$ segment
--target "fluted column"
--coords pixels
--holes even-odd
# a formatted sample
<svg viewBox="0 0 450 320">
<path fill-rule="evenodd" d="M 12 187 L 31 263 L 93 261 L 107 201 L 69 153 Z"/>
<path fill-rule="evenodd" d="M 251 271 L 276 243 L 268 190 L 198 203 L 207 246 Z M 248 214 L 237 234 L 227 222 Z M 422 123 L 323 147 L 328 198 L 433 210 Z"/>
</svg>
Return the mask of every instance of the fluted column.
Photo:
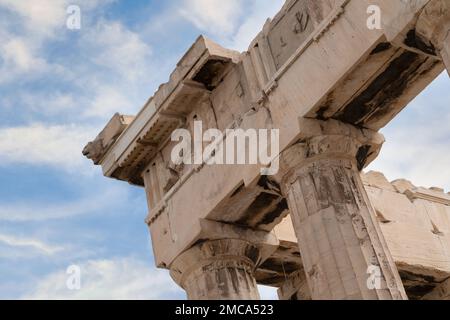
<svg viewBox="0 0 450 320">
<path fill-rule="evenodd" d="M 302 119 L 300 125 L 303 133 L 298 143 L 281 154 L 282 184 L 283 193 L 287 198 L 304 265 L 312 300 L 329 299 L 407 299 L 398 272 L 374 217 L 374 213 L 360 177 L 360 171 L 364 165 L 378 154 L 384 139 L 379 133 L 359 129 L 333 120 L 325 121 Z M 369 281 L 369 272 L 375 273 L 373 286 Z"/>
<path fill-rule="evenodd" d="M 450 76 L 450 1 L 446 0 L 432 0 L 424 9 L 418 19 L 416 27 L 417 33 L 421 40 L 427 43 L 430 48 L 436 50 L 436 54 L 441 57 Z"/>
<path fill-rule="evenodd" d="M 253 244 L 244 240 L 228 239 L 221 240 L 209 240 L 196 245 L 191 248 L 179 256 L 175 261 L 171 267 L 171 276 L 187 293 L 188 299 L 193 300 L 259 300 L 260 298 L 255 279 L 254 274 L 255 269 L 260 259 L 260 250 Z"/>
</svg>

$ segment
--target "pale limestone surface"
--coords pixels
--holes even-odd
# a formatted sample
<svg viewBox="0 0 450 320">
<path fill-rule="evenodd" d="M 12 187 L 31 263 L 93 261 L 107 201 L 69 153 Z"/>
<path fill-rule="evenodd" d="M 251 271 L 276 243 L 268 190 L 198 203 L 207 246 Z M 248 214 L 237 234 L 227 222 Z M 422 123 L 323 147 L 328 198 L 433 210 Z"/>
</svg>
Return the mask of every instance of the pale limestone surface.
<svg viewBox="0 0 450 320">
<path fill-rule="evenodd" d="M 149 227 L 157 266 L 173 270 L 178 260 L 208 241 L 245 240 L 265 252 L 246 276 L 262 283 L 282 287 L 287 268 L 292 273 L 302 268 L 301 255 L 305 261 L 305 274 L 312 299 L 333 298 L 406 298 L 395 262 L 399 255 L 413 256 L 413 252 L 431 264 L 440 259 L 436 240 L 424 257 L 429 235 L 423 230 L 424 242 L 416 241 L 417 249 L 389 244 L 389 213 L 377 212 L 370 193 L 377 190 L 381 179 L 372 181 L 371 189 L 364 189 L 358 172 L 375 158 L 384 140 L 377 133 L 449 65 L 450 16 L 447 0 L 394 1 L 390 0 L 288 0 L 278 14 L 266 23 L 246 52 L 240 53 L 224 48 L 201 36 L 180 60 L 167 83 L 162 85 L 134 118 L 115 116 L 98 137 L 84 149 L 84 154 L 102 167 L 105 176 L 125 181 L 145 188 L 149 211 L 146 221 Z M 174 145 L 169 138 L 174 129 L 183 128 L 193 131 L 194 121 L 202 121 L 203 128 L 280 129 L 280 159 L 288 170 L 294 170 L 293 180 L 287 185 L 284 176 L 261 177 L 258 165 L 178 165 L 171 162 L 170 155 Z M 380 192 L 413 203 L 413 207 L 427 207 L 428 200 L 445 204 L 436 190 L 416 189 L 403 180 Z M 189 296 L 195 298 L 257 297 L 252 289 L 230 296 L 205 278 L 208 286 L 196 289 L 183 282 Z M 289 213 L 291 209 L 297 236 L 305 241 L 288 241 L 278 234 L 278 244 L 269 241 L 268 235 Z M 383 289 L 369 291 L 364 286 L 364 269 L 372 263 L 382 268 Z M 367 29 L 367 7 L 377 4 L 383 14 L 383 29 Z M 441 211 L 429 209 L 435 217 L 432 224 L 433 236 L 447 233 Z M 304 177 L 308 171 L 320 183 L 316 194 L 299 186 L 308 182 Z M 297 209 L 306 200 L 319 203 L 321 210 Z M 236 268 L 229 268 L 230 283 L 238 281 Z M 344 179 L 335 179 L 326 192 L 331 173 Z M 324 240 L 324 236 L 334 237 L 339 246 Z M 339 189 L 344 192 L 344 197 L 334 198 Z M 386 223 L 375 223 L 378 214 Z M 324 249 L 315 255 L 314 245 Z M 417 265 L 418 258 L 404 264 Z M 215 272 L 214 262 L 210 270 L 212 278 Z M 255 244 L 255 229 L 259 235 Z M 341 226 L 338 220 L 348 221 Z M 406 227 L 398 231 L 407 233 Z"/>
<path fill-rule="evenodd" d="M 390 183 L 381 172 L 370 172 L 361 175 L 367 194 L 376 214 L 376 220 L 379 225 L 393 259 L 398 269 L 409 298 L 416 299 L 438 299 L 448 297 L 448 280 L 450 275 L 450 196 L 440 190 L 436 191 L 430 189 L 415 187 L 411 182 L 404 180 L 397 180 Z M 275 228 L 275 234 L 283 234 L 284 238 L 292 240 L 295 233 L 290 218 L 286 218 L 281 225 Z M 300 291 L 304 296 L 304 287 Z"/>
<path fill-rule="evenodd" d="M 399 269 L 405 285 L 413 290 L 417 290 L 428 285 L 433 286 L 450 277 L 450 196 L 442 191 L 438 191 L 419 187 L 414 187 L 411 183 L 406 189 L 404 184 L 402 189 L 397 189 L 397 182 L 393 182 L 394 190 L 385 188 L 381 183 L 365 187 L 376 211 L 377 217 L 380 222 L 381 229 L 388 244 L 391 253 Z M 363 178 L 371 182 L 374 175 L 382 176 L 381 174 L 369 173 Z M 388 183 L 385 178 L 383 183 Z"/>
<path fill-rule="evenodd" d="M 334 299 L 402 299 L 406 297 L 401 280 L 374 217 L 374 213 L 360 178 L 359 171 L 366 161 L 368 154 L 377 154 L 384 140 L 381 134 L 367 130 L 354 130 L 354 127 L 334 120 L 320 121 L 307 119 L 302 127 L 310 131 L 301 138 L 301 142 L 284 151 L 281 157 L 282 192 L 287 199 L 295 232 L 296 233 L 311 296 L 313 300 Z M 371 265 L 381 269 L 381 287 L 374 289 L 367 287 L 367 271 Z"/>
</svg>

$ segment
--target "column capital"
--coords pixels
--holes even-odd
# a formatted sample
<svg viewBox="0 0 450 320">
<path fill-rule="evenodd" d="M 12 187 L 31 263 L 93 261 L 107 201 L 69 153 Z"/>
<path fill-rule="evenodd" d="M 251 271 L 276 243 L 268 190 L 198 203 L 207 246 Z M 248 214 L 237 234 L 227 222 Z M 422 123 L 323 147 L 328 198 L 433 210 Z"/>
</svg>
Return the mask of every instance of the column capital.
<svg viewBox="0 0 450 320">
<path fill-rule="evenodd" d="M 417 35 L 423 40 L 428 41 L 430 46 L 440 51 L 443 49 L 445 41 L 449 36 L 450 32 L 450 2 L 446 0 L 431 0 L 423 10 L 420 15 L 417 21 L 416 28 Z"/>
<path fill-rule="evenodd" d="M 446 0 L 431 0 L 420 14 L 416 26 L 416 32 L 421 41 L 432 51 L 441 58 L 450 76 L 450 1 Z"/>
<path fill-rule="evenodd" d="M 177 257 L 171 267 L 170 275 L 177 284 L 186 290 L 189 299 L 194 300 L 232 300 L 236 299 L 259 300 L 259 295 L 254 275 L 257 266 L 261 261 L 261 252 L 257 245 L 244 240 L 236 239 L 222 239 L 220 240 L 208 240 L 195 245 Z"/>
<path fill-rule="evenodd" d="M 280 172 L 278 176 L 281 181 L 292 175 L 295 170 L 317 161 L 324 160 L 328 161 L 345 159 L 352 165 L 360 171 L 377 157 L 385 140 L 383 135 L 375 131 L 369 129 L 361 128 L 332 119 L 326 121 L 304 118 L 300 120 L 301 133 L 296 143 L 282 152 L 280 156 Z"/>
<path fill-rule="evenodd" d="M 170 273 L 175 282 L 187 292 L 189 299 L 213 300 L 232 299 L 245 299 L 250 300 L 259 299 L 256 283 L 254 275 L 256 268 L 272 255 L 279 245 L 279 241 L 273 233 L 259 230 L 255 230 L 208 220 L 201 220 L 203 238 L 176 258 L 170 266 Z"/>
<path fill-rule="evenodd" d="M 196 270 L 207 268 L 210 266 L 217 269 L 231 267 L 239 267 L 252 274 L 261 259 L 260 250 L 256 245 L 245 240 L 233 239 L 222 239 L 220 240 L 208 240 L 195 245 L 177 257 L 171 267 L 171 276 L 181 287 L 185 288 L 186 284 L 186 280 L 189 275 Z"/>
</svg>

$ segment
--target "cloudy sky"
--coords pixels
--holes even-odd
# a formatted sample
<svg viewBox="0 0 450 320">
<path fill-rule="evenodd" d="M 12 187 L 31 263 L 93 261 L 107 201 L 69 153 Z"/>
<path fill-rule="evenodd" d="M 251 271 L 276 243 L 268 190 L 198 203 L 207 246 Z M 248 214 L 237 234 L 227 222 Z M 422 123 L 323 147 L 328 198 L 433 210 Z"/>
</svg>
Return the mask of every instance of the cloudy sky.
<svg viewBox="0 0 450 320">
<path fill-rule="evenodd" d="M 101 171 L 81 156 L 82 147 L 95 137 L 113 113 L 135 114 L 161 83 L 166 81 L 175 64 L 199 34 L 205 34 L 225 46 L 243 51 L 268 17 L 278 12 L 283 0 L 179 0 L 161 1 L 145 0 L 0 0 L 0 298 L 91 298 L 184 299 L 184 293 L 172 283 L 167 271 L 155 270 L 148 231 L 143 221 L 147 211 L 143 190 L 102 177 Z M 370 169 L 384 171 L 389 179 L 408 178 L 418 185 L 443 187 L 450 191 L 450 124 L 450 82 L 447 74 L 443 74 L 383 131 L 388 141 L 381 155 Z M 82 289 L 70 292 L 66 286 L 66 268 L 74 263 L 82 269 Z M 66 8 L 73 3 L 80 6 L 82 16 L 81 30 L 66 29 Z M 262 289 L 264 297 L 274 297 L 274 290 Z"/>
</svg>

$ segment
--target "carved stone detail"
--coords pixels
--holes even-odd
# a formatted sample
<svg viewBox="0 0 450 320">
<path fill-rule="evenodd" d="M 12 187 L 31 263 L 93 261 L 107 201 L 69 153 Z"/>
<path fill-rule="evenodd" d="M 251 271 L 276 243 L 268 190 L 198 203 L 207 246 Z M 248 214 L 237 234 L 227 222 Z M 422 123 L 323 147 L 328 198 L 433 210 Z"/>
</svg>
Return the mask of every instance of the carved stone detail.
<svg viewBox="0 0 450 320">
<path fill-rule="evenodd" d="M 369 201 L 358 172 L 376 157 L 385 139 L 377 133 L 444 70 L 444 62 L 450 71 L 450 38 L 447 0 L 383 1 L 377 3 L 383 13 L 383 29 L 369 30 L 366 25 L 367 1 L 353 0 L 286 0 L 282 9 L 263 29 L 243 53 L 228 50 L 203 37 L 199 38 L 180 60 L 167 83 L 162 85 L 134 119 L 118 118 L 109 123 L 96 139 L 85 148 L 84 154 L 100 165 L 105 176 L 145 187 L 149 206 L 147 221 L 151 234 L 156 266 L 172 270 L 174 277 L 193 299 L 257 298 L 254 269 L 257 283 L 279 287 L 305 263 L 305 275 L 312 299 L 335 298 L 355 299 L 404 298 L 404 293 L 394 264 L 378 229 L 380 223 L 411 298 L 420 298 L 424 295 L 423 284 L 436 286 L 450 275 L 447 253 L 449 198 L 441 190 L 410 187 L 403 181 L 388 186 L 389 190 L 373 190 Z M 280 159 L 281 173 L 273 177 L 260 177 L 260 166 L 185 165 L 169 162 L 175 142 L 170 140 L 172 131 L 181 127 L 192 131 L 195 120 L 203 121 L 203 128 L 232 129 L 280 129 L 279 150 L 285 150 Z M 288 212 L 290 206 L 299 242 L 291 225 L 289 241 L 282 241 L 284 232 L 270 240 L 271 230 Z M 371 290 L 367 286 L 369 266 L 381 268 L 381 289 Z M 288 297 L 298 279 L 285 282 L 283 297 Z M 248 257 L 246 247 L 257 247 L 260 261 Z M 370 186 L 380 186 L 383 182 L 377 178 Z M 377 204 L 378 223 L 371 202 Z M 325 122 L 312 119 L 340 119 Z"/>
<path fill-rule="evenodd" d="M 171 267 L 171 276 L 178 284 L 186 290 L 189 299 L 194 300 L 235 300 L 239 299 L 250 300 L 259 300 L 259 295 L 256 282 L 254 276 L 254 271 L 260 260 L 260 252 L 257 246 L 243 240 L 225 239 L 227 240 L 220 240 L 206 241 L 195 246 L 185 252 L 177 258 Z"/>
<path fill-rule="evenodd" d="M 438 51 L 446 66 L 450 74 L 450 1 L 432 0 L 425 8 L 422 12 L 418 20 L 416 27 L 417 35 L 422 39 L 429 42 L 429 46 Z"/>
</svg>

